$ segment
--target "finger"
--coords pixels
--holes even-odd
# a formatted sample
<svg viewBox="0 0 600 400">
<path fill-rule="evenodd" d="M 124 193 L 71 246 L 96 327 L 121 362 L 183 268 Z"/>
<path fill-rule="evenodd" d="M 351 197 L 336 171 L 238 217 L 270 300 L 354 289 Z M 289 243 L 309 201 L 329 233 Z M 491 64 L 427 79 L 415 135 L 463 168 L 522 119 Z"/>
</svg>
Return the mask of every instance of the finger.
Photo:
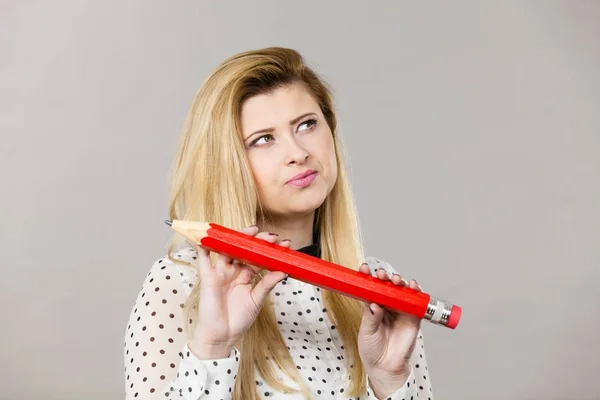
<svg viewBox="0 0 600 400">
<path fill-rule="evenodd" d="M 200 278 L 206 277 L 213 272 L 213 268 L 212 261 L 210 257 L 210 251 L 201 246 L 197 246 L 198 259 L 198 263 Z"/>
<path fill-rule="evenodd" d="M 367 263 L 362 263 L 360 267 L 359 268 L 359 272 L 365 273 L 366 274 L 371 275 L 371 272 L 370 268 Z"/>
<path fill-rule="evenodd" d="M 222 254 L 218 254 L 215 264 L 215 270 L 218 270 L 224 272 L 228 270 L 234 266 L 240 266 L 240 263 L 234 263 L 234 260 L 230 257 Z M 238 231 L 245 234 L 252 236 L 256 235 L 258 232 L 258 227 L 255 225 L 247 227 L 238 230 Z"/>
<path fill-rule="evenodd" d="M 376 276 L 381 280 L 387 281 L 390 280 L 390 277 L 388 273 L 385 269 L 381 268 L 376 271 Z"/>
<path fill-rule="evenodd" d="M 251 225 L 253 226 L 246 227 L 239 230 L 239 232 L 252 236 L 255 236 L 259 231 L 259 227 L 258 229 L 257 225 Z"/>
<path fill-rule="evenodd" d="M 393 273 L 391 277 L 391 280 L 395 285 L 400 286 L 407 286 L 407 282 L 401 276 L 401 275 Z"/>
<path fill-rule="evenodd" d="M 416 281 L 417 280 L 411 279 L 409 286 L 411 288 L 420 291 L 422 291 L 421 287 L 420 287 Z"/>
<path fill-rule="evenodd" d="M 362 306 L 363 310 L 361 325 L 361 329 L 364 333 L 369 335 L 376 333 L 380 326 L 383 319 L 384 313 L 383 308 L 379 306 L 375 303 L 369 303 L 363 302 Z"/>
<path fill-rule="evenodd" d="M 265 274 L 255 286 L 252 290 L 251 295 L 256 305 L 260 308 L 262 307 L 267 297 L 274 287 L 280 282 L 284 279 L 287 278 L 287 274 L 280 271 L 270 271 Z"/>
<path fill-rule="evenodd" d="M 233 259 L 228 256 L 219 253 L 217 256 L 214 267 L 215 271 L 219 271 L 224 272 L 231 268 L 233 265 Z"/>
<path fill-rule="evenodd" d="M 291 240 L 287 239 L 283 239 L 278 242 L 279 245 L 286 248 L 290 248 L 291 244 Z"/>
<path fill-rule="evenodd" d="M 271 243 L 276 243 L 279 238 L 278 234 L 267 232 L 259 232 L 255 234 L 256 238 L 264 240 Z M 246 264 L 247 265 L 255 272 L 259 272 L 261 268 L 252 265 Z M 255 229 L 258 230 L 258 228 Z"/>
<path fill-rule="evenodd" d="M 253 226 L 245 229 L 249 230 L 245 233 L 252 235 L 257 238 L 267 241 L 271 243 L 276 243 L 280 237 L 275 233 L 263 232 L 258 232 L 258 226 Z M 261 268 L 248 264 L 244 263 L 243 265 L 251 268 L 254 273 L 258 273 L 261 269 Z M 277 244 L 290 248 L 291 242 L 289 239 L 286 239 Z"/>
<path fill-rule="evenodd" d="M 245 264 L 243 264 L 242 263 L 240 272 L 238 278 L 242 283 L 246 284 L 252 282 L 252 280 L 258 271 L 253 267 L 249 265 Z"/>
<path fill-rule="evenodd" d="M 255 237 L 266 241 L 271 243 L 275 243 L 279 238 L 279 237 L 276 233 L 264 232 L 259 232 Z"/>
<path fill-rule="evenodd" d="M 232 259 L 230 263 L 230 266 L 239 267 L 237 268 L 242 268 L 246 266 L 246 263 L 243 261 L 236 259 Z"/>
</svg>

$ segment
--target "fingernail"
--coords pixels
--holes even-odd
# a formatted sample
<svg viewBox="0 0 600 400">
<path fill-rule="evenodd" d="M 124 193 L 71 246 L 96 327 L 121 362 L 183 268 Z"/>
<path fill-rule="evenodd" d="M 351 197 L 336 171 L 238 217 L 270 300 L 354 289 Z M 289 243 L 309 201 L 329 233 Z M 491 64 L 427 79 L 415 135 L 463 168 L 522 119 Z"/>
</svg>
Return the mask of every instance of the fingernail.
<svg viewBox="0 0 600 400">
<path fill-rule="evenodd" d="M 267 233 L 270 235 L 277 236 L 277 234 L 275 233 L 269 233 L 271 232 Z"/>
<path fill-rule="evenodd" d="M 281 242 L 290 242 L 292 241 L 288 239 L 285 239 L 281 240 Z"/>
<path fill-rule="evenodd" d="M 370 307 L 369 305 L 369 310 L 372 315 L 374 315 L 374 313 Z"/>
</svg>

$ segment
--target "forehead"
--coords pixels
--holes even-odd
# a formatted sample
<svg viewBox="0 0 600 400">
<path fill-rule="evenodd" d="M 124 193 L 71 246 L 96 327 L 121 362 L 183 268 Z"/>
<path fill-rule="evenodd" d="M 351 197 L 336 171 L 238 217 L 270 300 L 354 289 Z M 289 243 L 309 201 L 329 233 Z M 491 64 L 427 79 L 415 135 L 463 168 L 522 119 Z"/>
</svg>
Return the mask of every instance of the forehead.
<svg viewBox="0 0 600 400">
<path fill-rule="evenodd" d="M 320 114 L 320 109 L 317 103 L 307 89 L 300 83 L 294 83 L 292 84 L 277 88 L 270 92 L 255 96 L 249 99 L 242 105 L 241 116 L 241 120 L 242 130 L 247 134 L 257 130 L 287 126 L 289 125 L 289 121 L 305 113 L 312 112 Z"/>
</svg>

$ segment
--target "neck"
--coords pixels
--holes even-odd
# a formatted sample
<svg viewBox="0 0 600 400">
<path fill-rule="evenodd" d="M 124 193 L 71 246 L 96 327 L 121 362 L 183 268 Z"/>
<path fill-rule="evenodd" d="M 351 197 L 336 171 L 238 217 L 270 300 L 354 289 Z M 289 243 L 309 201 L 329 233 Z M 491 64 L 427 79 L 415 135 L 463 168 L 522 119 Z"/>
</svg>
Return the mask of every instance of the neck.
<svg viewBox="0 0 600 400">
<path fill-rule="evenodd" d="M 279 240 L 289 239 L 291 242 L 291 249 L 296 250 L 309 245 L 313 244 L 314 211 L 310 214 L 296 217 L 292 219 L 288 218 L 274 218 L 267 222 L 263 221 L 258 221 L 259 231 L 266 231 L 279 235 Z"/>
</svg>

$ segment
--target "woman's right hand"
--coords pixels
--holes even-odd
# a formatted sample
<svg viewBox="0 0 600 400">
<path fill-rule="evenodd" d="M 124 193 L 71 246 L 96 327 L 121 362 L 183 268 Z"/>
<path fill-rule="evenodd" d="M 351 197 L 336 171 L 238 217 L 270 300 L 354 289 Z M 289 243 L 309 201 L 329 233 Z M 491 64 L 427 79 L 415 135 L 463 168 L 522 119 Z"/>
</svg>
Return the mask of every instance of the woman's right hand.
<svg viewBox="0 0 600 400">
<path fill-rule="evenodd" d="M 216 359 L 228 357 L 231 351 L 254 321 L 272 289 L 281 281 L 286 278 L 286 274 L 278 271 L 268 271 L 256 285 L 252 288 L 252 280 L 260 269 L 219 254 L 214 265 L 211 261 L 210 252 L 198 245 L 199 276 L 200 293 L 198 313 L 198 321 L 193 338 L 189 345 L 190 350 L 200 359 Z M 240 230 L 240 232 L 289 248 L 290 240 L 279 241 L 277 235 L 264 232 L 258 232 L 258 227 L 254 226 Z"/>
</svg>

